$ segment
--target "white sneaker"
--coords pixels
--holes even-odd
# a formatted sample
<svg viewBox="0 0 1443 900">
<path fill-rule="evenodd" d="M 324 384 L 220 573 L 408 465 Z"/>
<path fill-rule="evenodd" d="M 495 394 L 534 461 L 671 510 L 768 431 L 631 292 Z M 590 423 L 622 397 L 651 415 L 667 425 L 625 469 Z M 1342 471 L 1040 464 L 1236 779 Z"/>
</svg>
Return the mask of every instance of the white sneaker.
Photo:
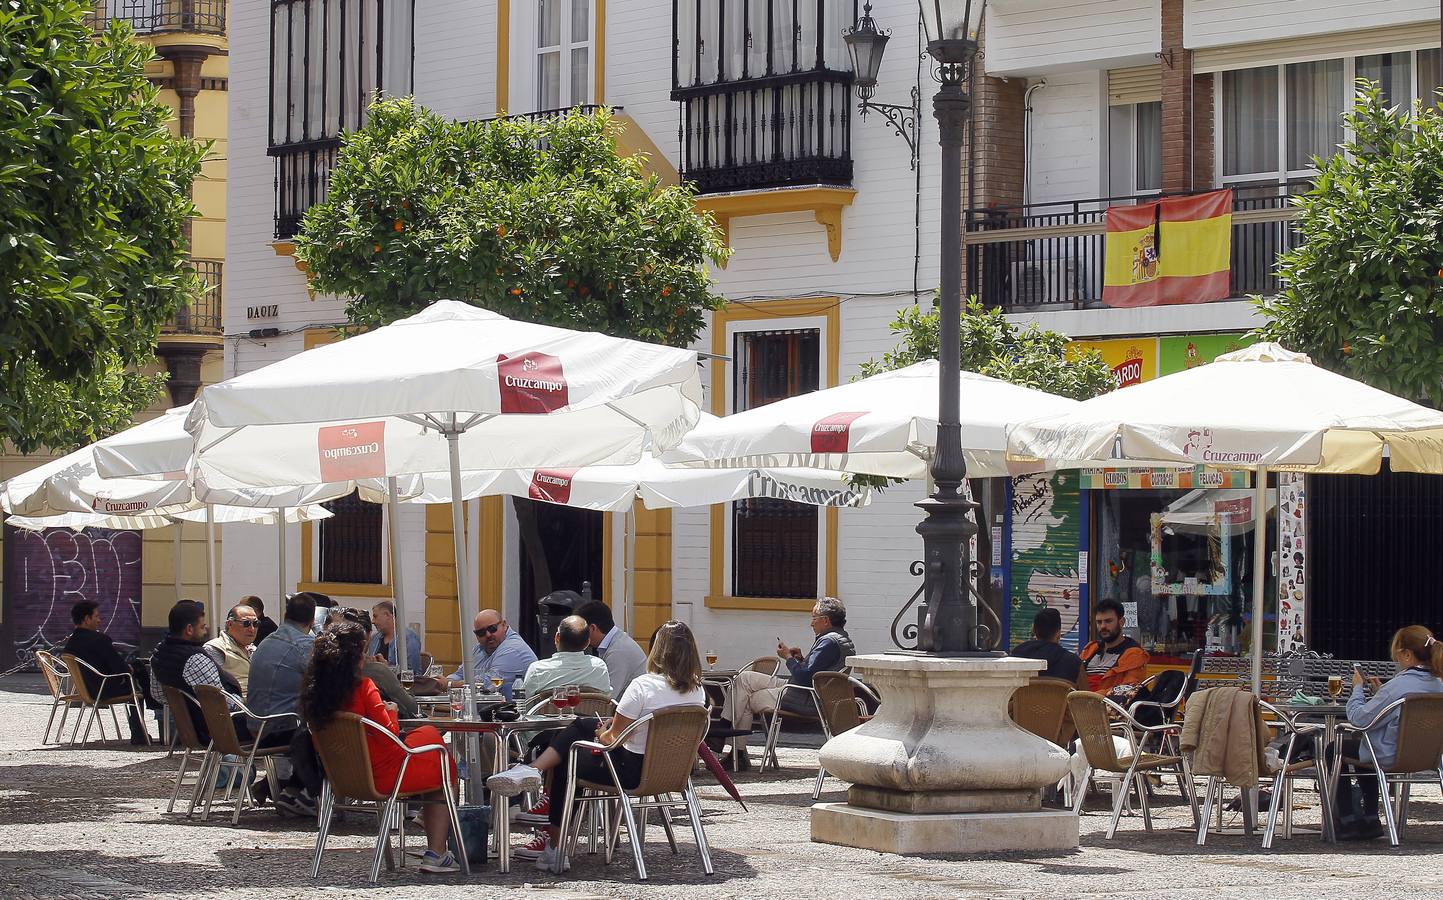
<svg viewBox="0 0 1443 900">
<path fill-rule="evenodd" d="M 569 871 L 570 867 L 569 857 L 560 856 L 561 865 L 558 869 L 557 863 L 559 854 L 557 848 L 553 847 L 548 840 L 544 849 L 536 861 L 536 870 L 558 874 Z"/>
<path fill-rule="evenodd" d="M 518 764 L 505 771 L 489 777 L 486 781 L 486 787 L 497 796 L 510 797 L 529 791 L 539 791 L 542 784 L 542 773 L 530 765 Z"/>
<path fill-rule="evenodd" d="M 448 851 L 444 856 L 437 855 L 428 848 L 423 855 L 419 871 L 423 873 L 442 874 L 460 872 L 460 866 L 452 853 Z"/>
</svg>

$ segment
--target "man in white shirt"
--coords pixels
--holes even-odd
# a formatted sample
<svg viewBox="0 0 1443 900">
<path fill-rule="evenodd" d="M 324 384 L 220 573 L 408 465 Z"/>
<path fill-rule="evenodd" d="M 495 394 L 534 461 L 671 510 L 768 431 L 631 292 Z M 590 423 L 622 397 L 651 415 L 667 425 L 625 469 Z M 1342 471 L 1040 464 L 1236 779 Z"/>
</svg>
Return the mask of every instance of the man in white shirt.
<svg viewBox="0 0 1443 900">
<path fill-rule="evenodd" d="M 612 697 L 619 699 L 634 679 L 646 671 L 646 653 L 631 636 L 616 625 L 610 609 L 600 601 L 594 601 L 581 607 L 576 613 L 589 625 L 589 637 L 588 644 L 604 662 L 609 673 Z"/>
<path fill-rule="evenodd" d="M 585 653 L 588 643 L 590 626 L 582 617 L 574 615 L 562 620 L 555 635 L 557 652 L 549 658 L 536 661 L 530 665 L 523 680 L 523 685 L 527 698 L 535 697 L 538 692 L 575 684 L 585 690 L 611 694 L 611 684 L 608 670 L 604 661 Z"/>
</svg>

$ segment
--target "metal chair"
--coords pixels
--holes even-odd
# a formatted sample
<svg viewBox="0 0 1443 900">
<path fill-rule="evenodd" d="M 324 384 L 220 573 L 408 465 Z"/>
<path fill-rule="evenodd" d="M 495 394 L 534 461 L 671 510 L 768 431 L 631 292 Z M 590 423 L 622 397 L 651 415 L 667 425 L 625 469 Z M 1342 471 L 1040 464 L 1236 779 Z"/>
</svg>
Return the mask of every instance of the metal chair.
<svg viewBox="0 0 1443 900">
<path fill-rule="evenodd" d="M 42 738 L 42 744 L 48 744 L 57 709 L 61 711 L 61 718 L 59 724 L 55 729 L 55 744 L 60 744 L 63 740 L 64 725 L 70 709 L 83 707 L 83 702 L 78 694 L 67 685 L 70 674 L 63 664 L 48 651 L 40 650 L 34 653 L 52 697 L 52 705 Z"/>
<path fill-rule="evenodd" d="M 195 698 L 201 710 L 210 739 L 209 765 L 202 768 L 201 778 L 205 786 L 205 804 L 201 815 L 202 821 L 208 819 L 214 798 L 217 779 L 228 771 L 233 775 L 238 771 L 242 784 L 234 802 L 232 825 L 238 824 L 240 812 L 247 799 L 251 799 L 248 776 L 258 758 L 264 766 L 272 798 L 280 794 L 272 757 L 289 753 L 289 744 L 261 747 L 267 729 L 275 722 L 289 722 L 298 728 L 300 720 L 296 713 L 280 713 L 267 716 L 256 715 L 237 698 L 211 685 L 197 685 Z M 231 709 L 251 720 L 260 722 L 260 726 L 249 743 L 243 743 L 237 735 Z M 228 786 L 225 799 L 229 799 L 233 788 Z"/>
<path fill-rule="evenodd" d="M 702 706 L 675 706 L 655 711 L 633 722 L 608 745 L 592 741 L 575 741 L 570 750 L 568 777 L 564 795 L 556 867 L 561 870 L 578 840 L 581 806 L 600 802 L 608 813 L 604 860 L 610 864 L 621 821 L 625 822 L 639 881 L 648 879 L 642 852 L 642 830 L 635 813 L 640 810 L 643 822 L 650 809 L 658 809 L 672 850 L 677 852 L 669 811 L 678 803 L 669 795 L 680 794 L 688 814 L 706 875 L 715 873 L 691 776 L 697 757 L 696 749 L 707 731 L 709 713 Z M 642 771 L 636 788 L 628 790 L 621 786 L 611 755 L 643 723 L 648 727 Z M 582 752 L 596 752 L 604 759 L 611 778 L 610 784 L 577 779 L 577 757 Z M 611 808 L 620 805 L 620 817 Z"/>
<path fill-rule="evenodd" d="M 1297 778 L 1311 776 L 1318 789 L 1319 796 L 1326 796 L 1322 787 L 1323 771 L 1317 759 L 1294 760 L 1300 737 L 1311 741 L 1324 730 L 1322 725 L 1298 722 L 1295 718 L 1266 701 L 1260 701 L 1260 706 L 1275 718 L 1274 726 L 1286 734 L 1288 739 L 1281 760 L 1282 764 L 1274 776 L 1269 807 L 1262 845 L 1266 849 L 1271 849 L 1277 832 L 1280 813 L 1282 818 L 1282 836 L 1286 839 L 1292 838 L 1293 784 Z"/>
<path fill-rule="evenodd" d="M 1077 792 L 1074 811 L 1079 813 L 1095 770 L 1120 774 L 1124 777 L 1114 793 L 1112 817 L 1106 835 L 1109 840 L 1115 835 L 1128 791 L 1136 787 L 1146 830 L 1152 832 L 1149 798 L 1139 776 L 1143 773 L 1165 769 L 1175 772 L 1184 781 L 1195 820 L 1197 815 L 1196 804 L 1191 792 L 1192 779 L 1188 761 L 1184 756 L 1147 753 L 1141 750 L 1138 734 L 1148 736 L 1166 730 L 1180 730 L 1181 725 L 1142 726 L 1121 706 L 1097 693 L 1073 690 L 1068 696 L 1068 707 L 1072 715 L 1089 769 Z M 1113 738 L 1119 731 L 1129 744 L 1129 755 L 1119 758 Z M 1111 713 L 1116 723 L 1108 719 Z"/>
<path fill-rule="evenodd" d="M 378 881 L 383 858 L 388 870 L 394 870 L 395 863 L 390 852 L 390 835 L 393 824 L 398 834 L 401 865 L 405 865 L 405 817 L 397 814 L 399 801 L 433 803 L 435 790 L 404 792 L 400 789 L 411 759 L 429 753 L 442 754 L 440 794 L 450 816 L 452 832 L 464 873 L 470 876 L 471 870 L 464 846 L 449 767 L 449 752 L 443 743 L 411 748 L 383 725 L 350 712 L 337 712 L 333 720 L 323 727 L 311 729 L 325 774 L 319 806 L 319 828 L 311 872 L 311 878 L 318 878 L 322 856 L 332 823 L 337 797 L 377 806 L 378 831 L 370 875 L 371 884 Z M 405 754 L 393 788 L 389 793 L 383 793 L 376 787 L 367 738 L 368 732 L 383 735 Z"/>
<path fill-rule="evenodd" d="M 765 772 L 769 759 L 774 770 L 780 770 L 776 749 L 782 722 L 788 720 L 805 723 L 823 724 L 824 729 L 822 709 L 814 688 L 788 683 L 781 687 L 776 700 L 776 705 L 770 714 L 761 713 L 766 724 L 767 734 L 760 771 Z M 803 695 L 809 700 L 816 711 L 814 715 L 785 708 L 784 703 L 789 694 Z"/>
<path fill-rule="evenodd" d="M 110 709 L 118 738 L 121 733 L 115 706 L 131 706 L 144 727 L 144 707 L 133 678 L 129 672 L 106 674 L 73 654 L 65 653 L 61 658 L 71 676 L 71 687 L 89 713 L 88 718 L 83 710 L 77 719 L 72 734 L 71 745 L 75 744 L 75 733 L 79 732 L 81 719 L 86 719 L 85 731 L 79 740 L 82 745 L 87 741 L 91 726 L 98 722 L 100 709 Z M 130 690 L 125 694 L 105 698 L 105 685 L 111 680 L 121 680 Z M 85 676 L 86 671 L 100 679 L 98 691 L 92 692 Z M 148 729 L 143 728 L 146 746 L 151 744 Z M 101 741 L 105 740 L 103 723 L 100 727 Z"/>
<path fill-rule="evenodd" d="M 204 783 L 203 773 L 210 767 L 211 744 L 207 741 L 202 741 L 191 714 L 191 703 L 199 709 L 199 701 L 184 691 L 168 685 L 162 685 L 164 698 L 174 724 L 175 735 L 185 751 L 176 774 L 175 785 L 166 812 L 172 813 L 189 766 L 192 753 L 199 753 L 199 763 L 195 775 L 195 788 L 187 813 L 189 818 L 196 810 Z"/>
<path fill-rule="evenodd" d="M 1437 783 L 1443 788 L 1443 694 L 1415 694 L 1397 700 L 1380 710 L 1366 726 L 1358 727 L 1345 722 L 1338 725 L 1340 732 L 1360 733 L 1375 772 L 1390 843 L 1394 847 L 1399 845 L 1406 821 L 1411 783 Z M 1394 712 L 1398 712 L 1397 753 L 1392 764 L 1385 767 L 1377 763 L 1377 756 L 1369 732 L 1382 725 Z M 1336 787 L 1344 760 L 1340 752 L 1334 761 L 1330 775 L 1331 795 L 1337 796 Z M 1345 760 L 1357 768 L 1370 763 L 1362 760 Z"/>
<path fill-rule="evenodd" d="M 850 730 L 871 718 L 868 703 L 869 699 L 874 705 L 880 701 L 860 680 L 840 672 L 818 672 L 814 678 L 814 693 L 820 708 L 824 714 L 821 718 L 822 728 L 827 739 Z M 820 761 L 812 799 L 819 800 L 827 773 Z"/>
</svg>

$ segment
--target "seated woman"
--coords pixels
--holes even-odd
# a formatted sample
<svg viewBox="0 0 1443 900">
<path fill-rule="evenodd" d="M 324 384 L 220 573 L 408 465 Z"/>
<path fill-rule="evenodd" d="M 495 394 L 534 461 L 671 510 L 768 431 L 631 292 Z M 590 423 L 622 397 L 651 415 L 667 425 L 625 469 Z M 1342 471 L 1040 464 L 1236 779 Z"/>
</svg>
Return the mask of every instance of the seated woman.
<svg viewBox="0 0 1443 900">
<path fill-rule="evenodd" d="M 385 726 L 391 732 L 400 736 L 395 704 L 383 701 L 374 682 L 362 674 L 368 637 L 360 624 L 344 621 L 324 631 L 316 638 L 300 697 L 301 712 L 313 733 L 329 724 L 338 712 L 352 712 Z M 422 819 L 428 845 L 418 870 L 428 873 L 455 873 L 461 868 L 447 846 L 450 825 L 448 811 L 442 804 L 429 804 L 423 807 Z M 368 729 L 367 742 L 376 788 L 383 793 L 394 790 L 405 754 L 395 743 Z M 400 786 L 403 792 L 440 791 L 443 774 L 440 754 L 430 753 L 411 758 Z M 445 743 L 437 729 L 425 725 L 406 734 L 403 740 L 408 747 Z M 447 754 L 445 777 L 455 780 L 455 766 Z"/>
<path fill-rule="evenodd" d="M 1361 675 L 1354 669 L 1352 692 L 1347 703 L 1348 721 L 1357 728 L 1367 725 L 1389 704 L 1412 694 L 1443 692 L 1443 645 L 1426 627 L 1415 625 L 1401 629 L 1394 635 L 1391 645 L 1391 655 L 1400 672 L 1384 684 L 1376 678 L 1369 679 L 1374 690 L 1371 700 L 1366 696 Z M 1367 763 L 1353 769 L 1357 792 L 1348 781 L 1340 780 L 1337 799 L 1338 819 L 1338 837 L 1342 839 L 1371 839 L 1384 835 L 1385 829 L 1379 820 L 1380 793 L 1368 744 L 1357 737 L 1344 740 L 1344 755 Z M 1401 710 L 1395 710 L 1367 734 L 1378 763 L 1386 769 L 1396 757 Z M 1357 795 L 1361 793 L 1361 811 Z"/>
<path fill-rule="evenodd" d="M 487 779 L 487 787 L 496 795 L 508 797 L 541 787 L 543 773 L 552 772 L 554 791 L 565 790 L 570 748 L 578 739 L 609 744 L 633 722 L 662 708 L 684 705 L 704 706 L 705 699 L 701 684 L 700 655 L 691 629 L 684 623 L 673 620 L 660 627 L 653 639 L 645 673 L 633 680 L 617 703 L 615 716 L 609 720 L 581 718 L 557 734 L 533 765 L 520 764 Z M 611 754 L 621 787 L 629 790 L 639 784 L 649 726 L 643 724 L 628 736 L 622 746 Z M 533 849 L 539 870 L 555 869 L 557 839 L 564 804 L 561 796 L 554 796 L 549 806 L 549 823 Z M 604 784 L 612 781 L 603 757 L 583 752 L 577 759 L 578 778 Z M 522 847 L 516 854 L 531 855 Z"/>
</svg>

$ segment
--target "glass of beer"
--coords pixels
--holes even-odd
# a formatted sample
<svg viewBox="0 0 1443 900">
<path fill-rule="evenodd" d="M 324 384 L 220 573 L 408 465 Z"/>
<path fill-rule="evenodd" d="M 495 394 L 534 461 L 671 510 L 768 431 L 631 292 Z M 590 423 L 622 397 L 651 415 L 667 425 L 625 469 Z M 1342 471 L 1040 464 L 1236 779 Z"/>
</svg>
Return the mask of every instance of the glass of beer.
<svg viewBox="0 0 1443 900">
<path fill-rule="evenodd" d="M 1327 681 L 1327 689 L 1328 693 L 1332 698 L 1336 699 L 1340 697 L 1343 691 L 1343 684 L 1341 675 L 1329 675 Z"/>
<path fill-rule="evenodd" d="M 458 719 L 462 717 L 465 707 L 465 695 L 464 688 L 457 687 L 449 690 L 449 704 L 453 717 Z"/>
<path fill-rule="evenodd" d="M 504 679 L 500 674 L 493 673 L 489 677 L 489 682 L 492 694 L 496 694 L 499 693 Z"/>
<path fill-rule="evenodd" d="M 415 674 L 411 669 L 407 668 L 401 671 L 399 678 L 402 685 L 409 691 L 414 684 Z"/>
<path fill-rule="evenodd" d="M 706 659 L 709 669 L 714 668 L 719 658 L 718 653 L 714 650 L 708 650 L 706 654 Z"/>
</svg>

